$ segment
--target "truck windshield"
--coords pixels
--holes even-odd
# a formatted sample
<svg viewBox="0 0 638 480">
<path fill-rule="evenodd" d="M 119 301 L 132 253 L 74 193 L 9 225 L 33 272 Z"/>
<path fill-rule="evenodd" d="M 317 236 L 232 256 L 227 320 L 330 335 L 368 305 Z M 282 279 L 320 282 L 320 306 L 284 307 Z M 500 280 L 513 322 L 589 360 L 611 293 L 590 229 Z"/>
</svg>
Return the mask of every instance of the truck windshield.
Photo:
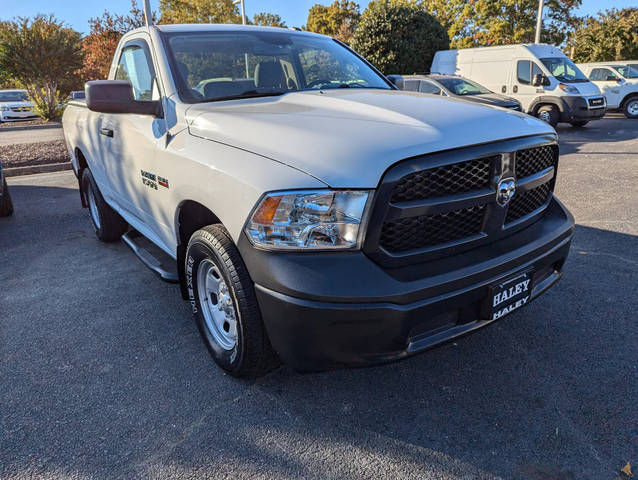
<svg viewBox="0 0 638 480">
<path fill-rule="evenodd" d="M 638 78 L 638 71 L 628 66 L 613 66 L 614 69 L 620 73 L 623 77 L 631 79 Z"/>
<path fill-rule="evenodd" d="M 184 102 L 195 103 L 280 95 L 296 91 L 343 88 L 392 89 L 389 83 L 356 55 L 332 39 L 302 35 L 284 31 L 280 32 L 228 32 L 172 33 L 164 34 L 164 40 L 176 81 L 180 97 Z"/>
<path fill-rule="evenodd" d="M 452 78 L 437 78 L 438 82 L 451 92 L 456 95 L 464 96 L 469 95 L 488 94 L 493 92 L 478 84 L 462 78 Z"/>
<path fill-rule="evenodd" d="M 589 82 L 589 80 L 568 57 L 552 57 L 550 58 L 545 58 L 541 59 L 542 62 L 552 75 L 561 82 L 568 83 L 582 83 Z"/>
<path fill-rule="evenodd" d="M 7 91 L 3 92 L 0 92 L 0 102 L 19 102 L 28 100 L 27 94 L 25 92 L 17 91 Z"/>
</svg>

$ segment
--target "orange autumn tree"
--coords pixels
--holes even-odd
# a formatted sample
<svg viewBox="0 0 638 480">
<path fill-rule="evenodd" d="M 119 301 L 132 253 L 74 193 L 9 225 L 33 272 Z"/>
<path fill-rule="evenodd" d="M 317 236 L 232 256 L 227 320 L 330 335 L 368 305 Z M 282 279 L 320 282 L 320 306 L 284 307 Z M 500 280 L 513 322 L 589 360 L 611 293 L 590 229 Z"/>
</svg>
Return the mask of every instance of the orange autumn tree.
<svg viewBox="0 0 638 480">
<path fill-rule="evenodd" d="M 83 40 L 82 48 L 84 56 L 83 66 L 79 73 L 84 81 L 103 79 L 107 78 L 116 48 L 120 39 L 126 32 L 144 25 L 144 13 L 137 5 L 136 0 L 131 0 L 131 11 L 126 15 L 118 15 L 105 11 L 101 17 L 89 19 L 90 33 Z M 156 16 L 153 12 L 154 22 Z"/>
</svg>

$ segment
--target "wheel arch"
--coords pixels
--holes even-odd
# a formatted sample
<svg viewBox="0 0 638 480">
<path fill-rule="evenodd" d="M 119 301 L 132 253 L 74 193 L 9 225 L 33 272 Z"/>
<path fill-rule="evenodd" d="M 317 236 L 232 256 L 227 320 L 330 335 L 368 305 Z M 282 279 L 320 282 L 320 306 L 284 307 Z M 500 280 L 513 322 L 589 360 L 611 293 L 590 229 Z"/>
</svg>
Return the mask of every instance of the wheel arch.
<svg viewBox="0 0 638 480">
<path fill-rule="evenodd" d="M 214 214 L 209 208 L 198 202 L 193 200 L 183 200 L 179 205 L 176 211 L 175 218 L 175 223 L 177 243 L 177 264 L 181 294 L 184 299 L 188 300 L 188 293 L 186 283 L 185 260 L 188 243 L 193 233 L 205 226 L 222 223 L 217 215 Z"/>
<path fill-rule="evenodd" d="M 74 150 L 74 155 L 77 161 L 77 168 L 76 175 L 78 182 L 78 186 L 80 194 L 83 209 L 84 208 L 88 208 L 88 200 L 82 186 L 82 175 L 84 170 L 88 168 L 88 163 L 84 154 L 82 150 L 78 146 Z"/>
<path fill-rule="evenodd" d="M 560 113 L 563 113 L 565 110 L 563 103 L 560 99 L 553 97 L 539 97 L 531 104 L 529 109 L 529 113 L 535 116 L 537 115 L 538 111 L 542 106 L 551 105 L 557 107 Z"/>
</svg>

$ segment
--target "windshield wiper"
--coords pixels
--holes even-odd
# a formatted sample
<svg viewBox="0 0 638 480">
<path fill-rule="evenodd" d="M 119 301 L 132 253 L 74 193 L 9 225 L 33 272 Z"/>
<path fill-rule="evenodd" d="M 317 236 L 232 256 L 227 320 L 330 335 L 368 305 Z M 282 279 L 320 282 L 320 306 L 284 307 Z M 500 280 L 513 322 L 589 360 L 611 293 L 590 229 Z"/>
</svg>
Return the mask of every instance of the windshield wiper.
<svg viewBox="0 0 638 480">
<path fill-rule="evenodd" d="M 279 96 L 288 92 L 282 90 L 272 91 L 265 91 L 267 92 L 256 90 L 249 90 L 239 94 L 226 96 L 203 100 L 203 102 L 213 102 L 231 100 L 253 98 L 268 97 Z"/>
</svg>

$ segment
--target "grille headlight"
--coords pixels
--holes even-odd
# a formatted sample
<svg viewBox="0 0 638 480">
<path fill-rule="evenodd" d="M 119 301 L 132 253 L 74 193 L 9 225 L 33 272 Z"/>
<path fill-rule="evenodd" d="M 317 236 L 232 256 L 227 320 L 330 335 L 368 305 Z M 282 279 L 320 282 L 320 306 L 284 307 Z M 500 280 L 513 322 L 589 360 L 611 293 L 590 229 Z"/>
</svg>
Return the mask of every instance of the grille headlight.
<svg viewBox="0 0 638 480">
<path fill-rule="evenodd" d="M 370 197 L 370 191 L 339 191 L 317 190 L 318 191 L 275 192 L 265 195 L 255 209 L 245 228 L 245 232 L 254 245 L 272 249 L 355 249 L 361 246 L 363 231 L 361 227 L 366 213 L 366 206 Z"/>
</svg>

